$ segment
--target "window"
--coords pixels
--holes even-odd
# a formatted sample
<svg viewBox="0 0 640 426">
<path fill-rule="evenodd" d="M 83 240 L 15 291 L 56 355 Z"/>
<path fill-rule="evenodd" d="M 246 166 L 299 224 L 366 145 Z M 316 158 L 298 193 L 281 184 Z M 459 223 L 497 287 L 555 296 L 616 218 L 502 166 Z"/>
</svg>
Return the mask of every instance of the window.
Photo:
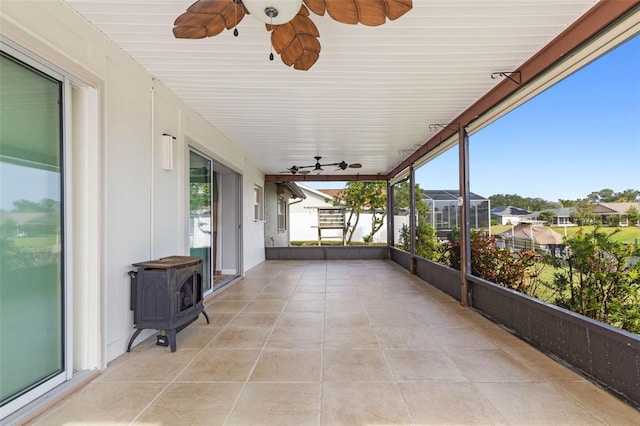
<svg viewBox="0 0 640 426">
<path fill-rule="evenodd" d="M 285 197 L 279 195 L 277 206 L 277 220 L 278 232 L 281 233 L 286 232 L 287 228 L 287 201 Z"/>
<path fill-rule="evenodd" d="M 254 221 L 264 221 L 264 192 L 262 187 L 258 185 L 255 185 L 254 190 Z"/>
</svg>

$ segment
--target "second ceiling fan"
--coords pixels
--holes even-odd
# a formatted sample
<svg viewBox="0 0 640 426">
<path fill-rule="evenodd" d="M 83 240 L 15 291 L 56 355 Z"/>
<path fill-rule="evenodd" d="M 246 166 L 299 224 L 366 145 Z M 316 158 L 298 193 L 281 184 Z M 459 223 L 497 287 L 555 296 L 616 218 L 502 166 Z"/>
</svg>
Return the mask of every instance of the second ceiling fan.
<svg viewBox="0 0 640 426">
<path fill-rule="evenodd" d="M 336 21 L 347 24 L 361 24 L 369 26 L 380 26 L 388 19 L 393 21 L 412 9 L 412 0 L 303 0 L 283 0 L 198 0 L 175 20 L 173 31 L 175 38 L 197 39 L 214 36 L 220 33 L 225 29 L 229 30 L 234 29 L 234 35 L 239 35 L 236 27 L 247 13 L 266 23 L 266 30 L 271 32 L 271 44 L 285 64 L 299 70 L 309 70 L 318 59 L 320 51 L 319 32 L 313 21 L 309 18 L 310 12 L 322 16 L 326 13 Z M 273 52 L 269 57 L 273 61 Z"/>
<path fill-rule="evenodd" d="M 339 162 L 335 163 L 331 163 L 321 164 L 320 161 L 322 157 L 318 156 L 315 156 L 316 163 L 314 165 L 304 166 L 293 166 L 285 171 L 279 173 L 303 174 L 315 173 L 318 174 L 322 173 L 324 171 L 323 167 L 337 166 L 336 172 L 338 170 L 345 170 L 348 168 L 361 168 L 363 164 L 357 163 L 349 164 L 344 161 Z"/>
</svg>

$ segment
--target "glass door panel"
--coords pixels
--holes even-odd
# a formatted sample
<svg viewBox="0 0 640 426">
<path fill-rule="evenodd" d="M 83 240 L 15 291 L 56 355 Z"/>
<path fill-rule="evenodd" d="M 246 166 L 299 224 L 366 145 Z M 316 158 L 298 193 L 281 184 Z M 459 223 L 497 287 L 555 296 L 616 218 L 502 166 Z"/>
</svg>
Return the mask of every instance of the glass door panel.
<svg viewBox="0 0 640 426">
<path fill-rule="evenodd" d="M 0 159 L 0 405 L 4 406 L 64 371 L 63 259 L 62 194 L 62 83 L 31 68 L 0 52 Z"/>
<path fill-rule="evenodd" d="M 211 161 L 195 152 L 190 151 L 190 178 L 189 182 L 190 192 L 189 243 L 190 255 L 203 258 L 203 292 L 208 292 L 212 287 L 212 273 L 216 266 L 211 264 L 216 260 L 214 242 L 215 241 L 217 220 L 216 204 L 217 193 Z"/>
</svg>

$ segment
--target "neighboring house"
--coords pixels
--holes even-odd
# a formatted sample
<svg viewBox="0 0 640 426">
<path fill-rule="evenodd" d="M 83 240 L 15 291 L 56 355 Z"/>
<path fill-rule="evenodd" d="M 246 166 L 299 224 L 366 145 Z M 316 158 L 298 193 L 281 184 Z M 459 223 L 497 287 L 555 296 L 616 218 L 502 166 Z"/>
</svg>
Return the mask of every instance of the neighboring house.
<svg viewBox="0 0 640 426">
<path fill-rule="evenodd" d="M 289 245 L 291 224 L 290 215 L 290 205 L 301 202 L 307 197 L 303 190 L 294 182 L 283 182 L 281 183 L 266 183 L 265 188 L 265 247 L 286 247 Z"/>
<path fill-rule="evenodd" d="M 640 202 L 620 202 L 616 203 L 598 203 L 594 205 L 593 214 L 599 217 L 601 223 L 609 224 L 609 217 L 616 216 L 619 218 L 619 226 L 629 226 L 629 221 L 627 215 L 628 209 L 634 208 L 640 211 Z"/>
<path fill-rule="evenodd" d="M 318 190 L 299 184 L 298 185 L 306 197 L 302 202 L 297 200 L 290 202 L 290 241 L 318 241 L 318 208 L 333 208 L 333 197 L 337 194 L 339 190 L 332 189 L 328 190 Z M 352 242 L 363 242 L 363 236 L 368 235 L 371 231 L 371 225 L 372 215 L 369 213 L 361 213 L 357 228 L 353 233 Z M 372 242 L 377 243 L 387 243 L 386 225 L 382 225 L 384 226 L 375 234 Z M 323 230 L 323 240 L 327 235 L 329 239 L 332 235 L 335 240 L 342 240 L 342 231 L 337 229 L 331 230 Z M 347 210 L 347 219 L 350 216 Z"/>
<path fill-rule="evenodd" d="M 537 217 L 536 214 L 524 209 L 519 208 L 511 206 L 500 206 L 502 207 L 497 207 L 491 210 L 491 218 L 497 221 L 499 225 L 506 225 L 510 224 L 514 225 L 524 221 L 531 220 L 535 217 Z"/>
<path fill-rule="evenodd" d="M 553 226 L 577 226 L 571 220 L 571 216 L 575 211 L 576 209 L 572 207 L 562 207 L 564 208 L 547 209 L 536 212 L 533 213 L 533 217 L 537 219 L 542 212 L 551 211 L 553 215 L 550 225 Z"/>
<path fill-rule="evenodd" d="M 528 250 L 539 250 L 546 251 L 553 254 L 561 254 L 564 249 L 563 236 L 553 230 L 549 227 L 541 225 L 537 221 L 527 222 L 522 221 L 510 229 L 495 235 L 498 239 L 502 240 L 505 247 L 513 251 Z"/>
</svg>

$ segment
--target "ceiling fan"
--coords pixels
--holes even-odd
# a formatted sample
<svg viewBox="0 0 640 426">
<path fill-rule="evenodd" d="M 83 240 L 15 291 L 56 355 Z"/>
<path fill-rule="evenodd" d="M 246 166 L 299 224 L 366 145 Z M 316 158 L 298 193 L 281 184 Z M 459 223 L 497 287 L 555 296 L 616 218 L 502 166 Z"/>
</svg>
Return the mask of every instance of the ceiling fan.
<svg viewBox="0 0 640 426">
<path fill-rule="evenodd" d="M 312 172 L 319 174 L 324 171 L 323 167 L 337 166 L 336 170 L 345 170 L 348 168 L 361 168 L 363 164 L 357 163 L 348 164 L 344 161 L 337 163 L 333 163 L 321 164 L 320 161 L 322 157 L 318 156 L 315 156 L 316 163 L 314 165 L 304 166 L 293 166 L 285 171 L 281 171 L 280 173 L 302 174 L 302 175 L 311 173 Z M 303 170 L 305 169 L 313 169 L 311 170 Z"/>
<path fill-rule="evenodd" d="M 320 48 L 318 29 L 309 17 L 311 11 L 315 14 L 322 16 L 327 12 L 334 20 L 347 24 L 361 24 L 369 26 L 377 26 L 385 23 L 386 19 L 395 20 L 412 9 L 412 0 L 198 0 L 175 20 L 173 31 L 175 38 L 197 39 L 214 36 L 222 32 L 225 28 L 229 30 L 234 29 L 234 35 L 238 35 L 237 25 L 248 13 L 266 23 L 266 30 L 271 32 L 271 44 L 285 64 L 299 70 L 309 70 L 319 58 Z M 269 57 L 273 61 L 273 52 Z"/>
</svg>

